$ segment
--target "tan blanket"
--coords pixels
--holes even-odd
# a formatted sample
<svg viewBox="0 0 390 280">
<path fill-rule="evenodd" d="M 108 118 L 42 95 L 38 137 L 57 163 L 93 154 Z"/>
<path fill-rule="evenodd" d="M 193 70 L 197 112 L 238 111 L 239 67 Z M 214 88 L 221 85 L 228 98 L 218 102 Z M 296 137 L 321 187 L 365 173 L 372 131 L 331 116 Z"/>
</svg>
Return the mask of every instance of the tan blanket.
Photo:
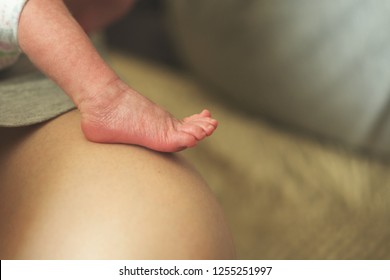
<svg viewBox="0 0 390 280">
<path fill-rule="evenodd" d="M 112 53 L 110 58 L 113 65 L 129 84 L 179 117 L 194 113 L 204 108 L 209 108 L 220 122 L 220 126 L 214 135 L 196 148 L 181 154 L 193 163 L 207 181 L 216 194 L 225 211 L 235 237 L 239 258 L 246 259 L 390 259 L 390 168 L 384 163 L 345 151 L 341 148 L 276 128 L 263 120 L 250 118 L 243 112 L 225 106 L 211 94 L 213 90 L 199 84 L 190 77 L 159 66 L 116 53 Z"/>
</svg>

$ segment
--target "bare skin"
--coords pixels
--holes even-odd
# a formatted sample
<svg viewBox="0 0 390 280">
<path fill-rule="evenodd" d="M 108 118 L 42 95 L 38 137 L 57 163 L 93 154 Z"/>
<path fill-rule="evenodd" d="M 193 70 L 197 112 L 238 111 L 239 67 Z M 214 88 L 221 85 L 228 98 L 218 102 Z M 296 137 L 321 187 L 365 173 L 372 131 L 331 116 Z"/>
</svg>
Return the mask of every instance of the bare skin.
<svg viewBox="0 0 390 280">
<path fill-rule="evenodd" d="M 221 208 L 207 185 L 197 172 L 177 155 L 159 153 L 133 145 L 101 145 L 86 140 L 77 124 L 80 122 L 80 113 L 74 110 L 44 124 L 12 129 L 6 128 L 0 129 L 0 199 L 0 259 L 235 259 L 235 250 L 231 234 Z"/>
<path fill-rule="evenodd" d="M 95 142 L 134 144 L 164 152 L 173 152 L 194 146 L 200 141 L 214 132 L 218 124 L 216 120 L 212 118 L 209 111 L 205 110 L 198 114 L 179 120 L 143 96 L 123 82 L 118 76 L 103 60 L 97 52 L 85 32 L 102 27 L 112 19 L 121 15 L 126 7 L 131 7 L 131 1 L 125 0 L 108 1 L 102 0 L 66 1 L 72 11 L 72 15 L 63 0 L 28 0 L 20 19 L 18 34 L 20 47 L 23 51 L 37 67 L 60 86 L 70 97 L 81 112 L 81 127 L 86 139 Z M 113 9 L 110 14 L 95 20 L 96 15 L 104 15 L 106 10 L 102 8 L 108 3 L 111 5 L 118 4 L 117 8 Z"/>
</svg>

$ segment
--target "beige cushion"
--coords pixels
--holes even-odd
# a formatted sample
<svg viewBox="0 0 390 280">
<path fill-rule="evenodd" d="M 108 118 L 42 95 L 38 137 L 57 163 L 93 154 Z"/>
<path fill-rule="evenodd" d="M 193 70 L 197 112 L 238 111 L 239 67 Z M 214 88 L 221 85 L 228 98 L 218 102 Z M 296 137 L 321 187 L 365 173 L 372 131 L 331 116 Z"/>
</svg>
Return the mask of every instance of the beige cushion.
<svg viewBox="0 0 390 280">
<path fill-rule="evenodd" d="M 115 68 L 127 82 L 148 97 L 167 109 L 180 118 L 208 107 L 221 124 L 213 136 L 202 142 L 195 148 L 180 154 L 194 164 L 215 192 L 224 209 L 233 232 L 237 246 L 239 258 L 252 259 L 389 259 L 390 229 L 390 166 L 314 140 L 275 128 L 262 120 L 249 117 L 241 111 L 227 107 L 217 99 L 213 98 L 213 89 L 201 85 L 190 76 L 120 54 L 113 53 L 110 59 Z"/>
<path fill-rule="evenodd" d="M 365 150 L 382 155 L 390 156 L 390 121 L 389 117 L 390 83 L 390 1 L 368 1 L 350 0 L 342 1 L 298 0 L 294 1 L 284 0 L 227 0 L 221 1 L 193 0 L 168 0 L 168 18 L 177 50 L 188 66 L 204 81 L 220 89 L 220 93 L 223 98 L 232 100 L 243 107 L 246 111 L 261 115 L 298 129 L 333 140 L 356 149 Z"/>
</svg>

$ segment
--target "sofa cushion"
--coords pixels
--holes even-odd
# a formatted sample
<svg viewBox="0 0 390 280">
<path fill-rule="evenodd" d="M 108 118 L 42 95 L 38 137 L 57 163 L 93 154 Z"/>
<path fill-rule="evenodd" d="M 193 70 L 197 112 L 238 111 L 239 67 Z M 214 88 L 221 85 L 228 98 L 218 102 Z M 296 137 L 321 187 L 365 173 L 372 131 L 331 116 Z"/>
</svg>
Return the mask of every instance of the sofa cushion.
<svg viewBox="0 0 390 280">
<path fill-rule="evenodd" d="M 251 117 L 239 110 L 226 106 L 217 99 L 213 98 L 213 89 L 198 83 L 192 76 L 118 53 L 112 53 L 110 59 L 114 67 L 129 84 L 151 99 L 167 109 L 179 118 L 208 108 L 219 121 L 219 127 L 210 138 L 201 142 L 196 148 L 179 153 L 195 165 L 213 190 L 222 205 L 232 229 L 235 239 L 239 258 L 244 259 L 389 259 L 390 229 L 390 166 L 379 161 L 365 157 L 336 146 L 331 145 L 284 130 L 280 129 L 261 119 Z"/>
<path fill-rule="evenodd" d="M 390 156 L 390 121 L 389 117 L 390 79 L 390 16 L 390 4 L 385 1 L 367 1 L 351 0 L 343 1 L 299 0 L 295 1 L 279 0 L 236 0 L 216 1 L 168 0 L 168 16 L 174 41 L 183 61 L 204 81 L 220 89 L 221 98 L 232 100 L 246 111 L 260 115 L 304 131 L 336 141 L 352 148 L 386 156 Z"/>
</svg>

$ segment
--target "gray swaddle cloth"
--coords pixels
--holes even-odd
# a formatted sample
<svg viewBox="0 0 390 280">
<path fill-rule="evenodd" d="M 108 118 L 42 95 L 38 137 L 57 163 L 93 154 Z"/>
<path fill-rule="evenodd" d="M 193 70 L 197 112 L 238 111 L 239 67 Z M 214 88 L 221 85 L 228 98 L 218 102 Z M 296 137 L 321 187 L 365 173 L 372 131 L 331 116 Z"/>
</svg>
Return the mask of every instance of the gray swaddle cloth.
<svg viewBox="0 0 390 280">
<path fill-rule="evenodd" d="M 53 82 L 47 78 L 37 70 L 33 66 L 26 57 L 22 56 L 15 65 L 8 69 L 0 71 L 0 126 L 5 127 L 14 127 L 30 125 L 46 121 L 75 108 L 75 106 L 66 94 Z"/>
</svg>

